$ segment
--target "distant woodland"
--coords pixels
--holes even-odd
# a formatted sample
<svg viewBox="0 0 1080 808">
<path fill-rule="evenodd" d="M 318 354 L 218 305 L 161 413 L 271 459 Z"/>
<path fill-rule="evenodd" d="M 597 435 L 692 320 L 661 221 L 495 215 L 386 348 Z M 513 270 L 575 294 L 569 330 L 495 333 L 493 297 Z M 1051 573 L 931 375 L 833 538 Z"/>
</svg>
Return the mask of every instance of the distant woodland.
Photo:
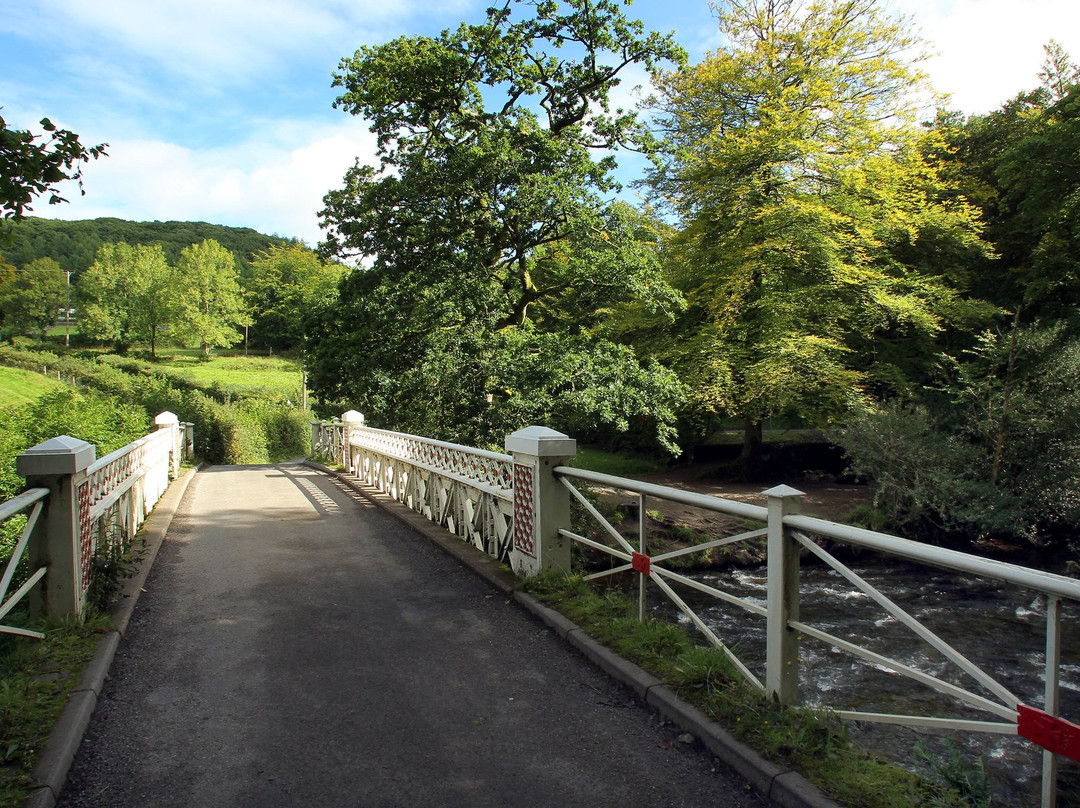
<svg viewBox="0 0 1080 808">
<path fill-rule="evenodd" d="M 41 258 L 51 258 L 64 270 L 70 270 L 76 277 L 92 265 L 100 247 L 111 243 L 142 244 L 160 244 L 168 261 L 175 264 L 184 248 L 208 239 L 214 240 L 233 253 L 241 278 L 250 277 L 251 261 L 256 254 L 276 246 L 284 246 L 294 242 L 287 239 L 263 234 L 249 228 L 239 228 L 200 222 L 137 222 L 111 218 L 71 221 L 27 217 L 13 225 L 14 242 L 2 248 L 4 262 L 22 268 Z"/>
</svg>

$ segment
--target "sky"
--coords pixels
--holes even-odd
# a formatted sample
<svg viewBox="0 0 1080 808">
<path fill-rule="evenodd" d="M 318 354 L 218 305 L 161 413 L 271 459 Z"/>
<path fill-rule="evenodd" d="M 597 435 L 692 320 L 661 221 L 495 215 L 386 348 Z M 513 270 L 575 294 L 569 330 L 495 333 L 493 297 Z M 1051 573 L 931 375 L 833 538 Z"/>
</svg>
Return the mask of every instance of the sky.
<svg viewBox="0 0 1080 808">
<path fill-rule="evenodd" d="M 463 21 L 480 22 L 487 0 L 85 0 L 0 0 L 0 114 L 10 128 L 37 130 L 43 116 L 77 133 L 85 146 L 108 143 L 108 156 L 85 167 L 83 197 L 72 182 L 60 186 L 68 204 L 52 206 L 40 198 L 29 214 L 74 220 L 108 216 L 139 221 L 192 220 L 250 228 L 316 245 L 322 239 L 317 216 L 324 193 L 342 186 L 342 177 L 355 160 L 374 165 L 374 141 L 364 121 L 332 106 L 338 93 L 330 83 L 340 61 L 360 47 L 410 35 L 434 35 Z M 910 17 L 936 55 L 924 65 L 936 90 L 950 95 L 949 107 L 970 114 L 987 113 L 1021 91 L 1036 88 L 1045 45 L 1052 37 L 1080 62 L 1080 3 L 1075 0 L 887 0 L 885 7 Z M 721 43 L 708 0 L 636 0 L 628 12 L 656 31 L 673 32 L 695 63 Z"/>
</svg>

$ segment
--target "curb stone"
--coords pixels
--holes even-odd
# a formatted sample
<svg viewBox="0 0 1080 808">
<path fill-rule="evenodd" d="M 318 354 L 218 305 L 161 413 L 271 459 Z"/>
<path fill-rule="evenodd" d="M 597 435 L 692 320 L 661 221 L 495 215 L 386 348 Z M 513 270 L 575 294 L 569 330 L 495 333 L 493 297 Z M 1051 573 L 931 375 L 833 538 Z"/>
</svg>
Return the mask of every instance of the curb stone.
<svg viewBox="0 0 1080 808">
<path fill-rule="evenodd" d="M 140 530 L 146 548 L 140 557 L 138 573 L 125 583 L 120 594 L 109 610 L 115 629 L 107 633 L 99 643 L 92 659 L 84 669 L 31 773 L 35 785 L 24 802 L 24 808 L 53 808 L 66 780 L 67 774 L 77 752 L 108 674 L 109 668 L 160 546 L 183 497 L 200 464 L 173 481 Z"/>
<path fill-rule="evenodd" d="M 518 590 L 515 576 L 490 557 L 391 497 L 361 483 L 358 478 L 306 459 L 304 465 L 334 477 L 388 513 L 409 525 L 474 571 L 501 592 L 508 595 L 610 676 L 626 686 L 662 717 L 697 737 L 708 750 L 745 779 L 769 802 L 782 808 L 842 808 L 819 788 L 796 771 L 784 769 L 741 742 L 697 708 L 684 702 L 654 676 L 609 650 L 564 616 L 542 604 L 529 594 Z"/>
</svg>

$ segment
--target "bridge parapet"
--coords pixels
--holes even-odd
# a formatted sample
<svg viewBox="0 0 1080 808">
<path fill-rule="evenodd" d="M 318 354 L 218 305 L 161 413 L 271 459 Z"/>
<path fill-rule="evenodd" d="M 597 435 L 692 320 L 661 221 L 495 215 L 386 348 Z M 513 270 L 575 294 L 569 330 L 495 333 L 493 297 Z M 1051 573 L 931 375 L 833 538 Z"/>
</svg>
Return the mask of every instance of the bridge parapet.
<svg viewBox="0 0 1080 808">
<path fill-rule="evenodd" d="M 158 430 L 97 460 L 95 446 L 64 434 L 28 449 L 16 457 L 16 471 L 27 479 L 27 492 L 0 507 L 0 522 L 29 509 L 26 525 L 0 580 L 0 620 L 26 596 L 32 612 L 54 618 L 84 615 L 95 555 L 124 553 L 145 519 L 178 472 L 191 444 L 191 425 L 180 422 L 174 413 L 164 412 L 155 419 Z M 5 599 L 23 555 L 28 556 L 32 573 L 11 598 Z M 2 625 L 0 631 L 37 636 L 41 634 Z"/>
<path fill-rule="evenodd" d="M 799 514 L 803 493 L 784 484 L 763 492 L 766 507 L 574 468 L 575 440 L 545 427 L 529 427 L 506 437 L 506 455 L 356 425 L 348 426 L 342 420 L 313 428 L 313 444 L 342 445 L 341 464 L 363 479 L 510 565 L 518 575 L 531 576 L 549 568 L 570 571 L 573 543 L 592 556 L 586 579 L 629 574 L 639 578 L 639 615 L 644 619 L 646 590 L 667 598 L 707 640 L 725 654 L 747 683 L 788 706 L 801 703 L 800 685 L 811 678 L 802 647 L 810 640 L 892 676 L 902 677 L 942 701 L 941 713 L 910 715 L 844 706 L 834 714 L 850 721 L 905 725 L 929 730 L 1019 735 L 1044 747 L 1042 808 L 1054 806 L 1058 757 L 1080 759 L 1080 728 L 1060 716 L 1062 606 L 1080 603 L 1080 581 Z M 1011 690 L 920 620 L 828 551 L 836 545 L 1032 590 L 1045 600 L 1045 648 L 1042 693 Z M 851 587 L 848 596 L 875 606 L 861 636 L 837 636 L 800 612 L 800 557 L 812 557 Z M 680 562 L 688 556 L 720 548 L 755 542 L 766 549 L 766 580 L 762 599 L 729 592 L 723 583 L 705 583 L 685 574 Z M 648 503 L 666 502 L 727 515 L 733 535 L 701 536 L 702 542 L 650 556 L 646 539 Z M 764 622 L 764 649 L 749 649 L 752 660 L 704 620 L 687 595 L 711 597 Z M 875 642 L 881 615 L 925 644 L 928 659 L 943 659 L 944 665 L 923 670 L 909 660 L 890 658 Z M 637 495 L 638 533 L 636 542 L 601 514 L 585 486 Z M 571 526 L 570 498 L 577 501 L 591 526 Z M 1042 701 L 1044 709 L 1031 708 L 1025 701 Z"/>
</svg>

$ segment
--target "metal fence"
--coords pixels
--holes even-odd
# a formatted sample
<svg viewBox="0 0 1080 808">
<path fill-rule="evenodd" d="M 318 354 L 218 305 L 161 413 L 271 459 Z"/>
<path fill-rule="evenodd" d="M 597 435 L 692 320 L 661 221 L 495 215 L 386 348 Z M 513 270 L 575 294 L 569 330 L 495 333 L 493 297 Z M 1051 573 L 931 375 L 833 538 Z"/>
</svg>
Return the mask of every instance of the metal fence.
<svg viewBox="0 0 1080 808">
<path fill-rule="evenodd" d="M 351 473 L 488 554 L 505 562 L 508 558 L 512 534 L 513 504 L 513 456 L 401 433 L 351 425 L 344 435 L 345 465 Z"/>
<path fill-rule="evenodd" d="M 83 614 L 92 579 L 95 555 L 122 555 L 174 477 L 191 446 L 189 424 L 180 424 L 174 414 L 163 413 L 157 417 L 158 430 L 95 461 L 95 447 L 64 435 L 25 450 L 17 459 L 18 472 L 27 477 L 28 491 L 0 506 L 0 523 L 29 511 L 0 581 L 0 621 L 40 583 L 39 609 L 51 617 Z M 41 633 L 10 626 L 0 626 L 0 632 L 42 637 Z M 29 570 L 10 599 L 6 594 L 26 566 Z"/>
<path fill-rule="evenodd" d="M 897 714 L 862 710 L 834 709 L 841 719 L 939 729 L 1019 735 L 1043 747 L 1042 805 L 1048 808 L 1056 801 L 1056 753 L 1080 759 L 1080 728 L 1058 717 L 1060 704 L 1062 601 L 1080 602 L 1080 581 L 796 513 L 802 492 L 783 486 L 766 491 L 767 508 L 562 466 L 553 471 L 591 519 L 606 542 L 563 528 L 560 534 L 610 559 L 611 566 L 585 576 L 594 580 L 626 572 L 638 574 L 639 614 L 645 615 L 646 583 L 666 597 L 709 642 L 724 653 L 750 684 L 788 704 L 799 704 L 800 642 L 811 640 L 941 693 L 977 713 L 973 717 Z M 1025 588 L 1046 598 L 1045 683 L 1042 708 L 1024 704 L 1024 700 L 826 549 L 829 543 Z M 800 555 L 814 557 L 836 573 L 853 589 L 877 604 L 881 612 L 905 627 L 969 681 L 964 686 L 940 670 L 923 670 L 871 649 L 868 640 L 880 632 L 871 621 L 856 640 L 834 635 L 800 617 Z M 767 596 L 764 604 L 699 581 L 674 569 L 679 558 L 756 539 L 767 545 Z M 658 555 L 647 555 L 647 509 L 650 500 L 674 502 L 734 517 L 747 529 Z M 688 589 L 715 598 L 765 622 L 765 668 L 747 662 L 686 602 Z M 583 485 L 594 485 L 637 495 L 638 535 L 628 539 L 600 513 Z M 963 620 L 958 603 L 956 620 Z"/>
<path fill-rule="evenodd" d="M 0 504 L 0 525 L 30 509 L 26 521 L 6 566 L 3 576 L 0 580 L 0 620 L 4 620 L 11 611 L 47 573 L 47 567 L 41 566 L 32 571 L 10 598 L 7 595 L 41 514 L 44 500 L 49 496 L 49 488 L 33 488 L 6 502 Z M 40 639 L 44 637 L 42 633 L 22 628 L 4 625 L 0 625 L 0 633 L 6 633 L 32 637 Z"/>
<path fill-rule="evenodd" d="M 841 719 L 924 728 L 1018 735 L 1043 747 L 1042 806 L 1055 806 L 1057 754 L 1080 760 L 1080 727 L 1060 718 L 1062 601 L 1080 603 L 1080 581 L 799 514 L 803 493 L 783 485 L 764 492 L 767 506 L 754 505 L 577 469 L 565 464 L 574 451 L 572 438 L 534 426 L 507 437 L 508 455 L 363 426 L 360 413 L 348 413 L 339 421 L 313 424 L 312 450 L 337 461 L 349 472 L 526 575 L 550 568 L 570 570 L 572 542 L 608 563 L 592 565 L 586 577 L 595 580 L 624 573 L 638 576 L 639 616 L 645 617 L 647 590 L 656 590 L 712 644 L 723 652 L 749 684 L 785 704 L 799 705 L 800 648 L 812 642 L 942 695 L 960 710 L 946 715 L 832 708 Z M 1046 598 L 1043 706 L 1029 705 L 1008 685 L 982 668 L 827 549 L 831 544 L 1024 588 Z M 800 612 L 801 560 L 811 556 L 951 667 L 950 671 L 910 664 L 870 647 L 879 629 L 871 620 L 850 638 L 831 633 Z M 697 579 L 680 570 L 686 557 L 751 542 L 764 545 L 767 571 L 764 597 L 755 599 Z M 648 502 L 671 502 L 729 516 L 737 530 L 667 552 L 648 553 Z M 702 597 L 737 609 L 764 624 L 764 654 L 752 659 L 714 628 L 687 602 Z M 601 512 L 586 485 L 637 495 L 638 535 L 625 536 Z M 576 501 L 594 530 L 572 530 L 569 500 Z"/>
</svg>

